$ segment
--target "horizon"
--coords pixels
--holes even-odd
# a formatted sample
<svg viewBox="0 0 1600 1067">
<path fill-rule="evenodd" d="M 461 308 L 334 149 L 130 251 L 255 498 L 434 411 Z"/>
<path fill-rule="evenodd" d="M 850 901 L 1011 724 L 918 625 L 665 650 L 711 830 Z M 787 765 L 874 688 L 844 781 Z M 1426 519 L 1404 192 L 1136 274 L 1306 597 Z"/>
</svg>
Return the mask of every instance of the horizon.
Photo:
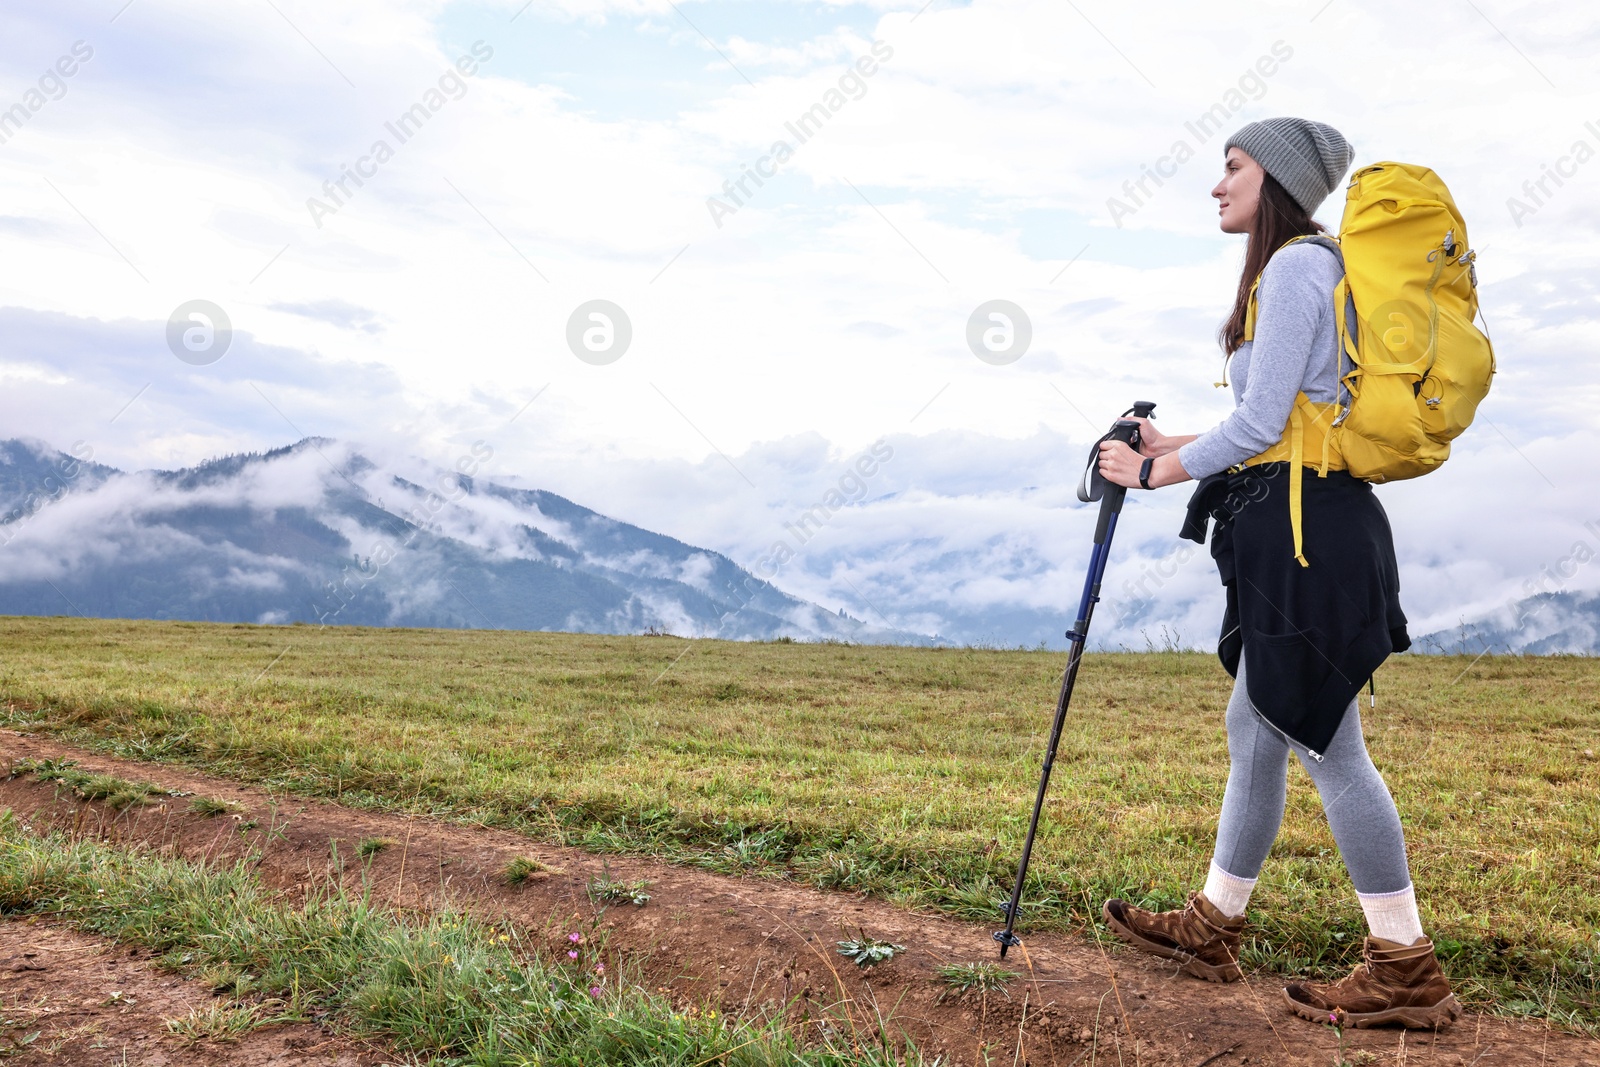
<svg viewBox="0 0 1600 1067">
<path fill-rule="evenodd" d="M 1047 613 L 1008 633 L 978 632 L 969 619 L 918 631 L 898 629 L 884 616 L 876 621 L 793 599 L 774 631 L 729 631 L 749 606 L 756 605 L 752 618 L 768 619 L 773 603 L 764 591 L 793 596 L 781 580 L 781 563 L 768 574 L 746 568 L 715 550 L 667 538 L 682 549 L 683 561 L 711 560 L 710 570 L 698 564 L 679 567 L 689 584 L 720 603 L 720 614 L 692 619 L 680 614 L 676 629 L 659 616 L 636 617 L 630 629 L 615 623 L 530 626 L 491 617 L 451 580 L 449 585 L 470 610 L 450 625 L 378 620 L 381 616 L 340 617 L 370 584 L 385 598 L 392 592 L 394 568 L 386 569 L 422 536 L 442 536 L 465 547 L 492 548 L 507 535 L 485 537 L 481 524 L 471 523 L 464 529 L 451 515 L 468 498 L 501 491 L 547 498 L 608 523 L 616 522 L 577 501 L 534 487 L 514 475 L 479 478 L 477 468 L 427 468 L 384 460 L 327 438 L 308 438 L 272 449 L 215 456 L 189 467 L 126 471 L 60 452 L 40 440 L 0 440 L 0 470 L 17 462 L 12 445 L 45 449 L 59 483 L 52 490 L 23 499 L 8 493 L 11 483 L 0 477 L 0 550 L 22 537 L 9 574 L 0 574 L 0 614 L 26 587 L 29 553 L 37 576 L 39 549 L 56 543 L 64 527 L 80 537 L 118 539 L 106 527 L 108 518 L 122 529 L 117 554 L 134 560 L 160 557 L 163 538 L 183 529 L 194 509 L 239 506 L 275 522 L 285 510 L 319 520 L 356 550 L 354 567 L 347 561 L 339 574 L 325 573 L 321 592 L 312 594 L 312 617 L 293 617 L 298 608 L 248 609 L 236 597 L 216 599 L 226 585 L 191 568 L 183 577 L 188 608 L 173 609 L 165 604 L 142 612 L 84 609 L 83 591 L 70 594 L 50 579 L 46 601 L 69 609 L 60 616 L 155 621 L 176 619 L 225 625 L 343 625 L 401 628 L 467 628 L 674 637 L 702 640 L 818 642 L 859 646 L 922 646 L 1005 651 L 1060 651 L 1066 643 L 1039 635 L 1055 623 Z M 1498 618 L 1488 618 L 1453 629 L 1413 633 L 1412 653 L 1485 657 L 1497 651 L 1533 655 L 1600 654 L 1594 635 L 1600 618 L 1600 598 L 1544 587 L 1508 607 L 1515 630 L 1534 631 L 1519 647 Z M 1165 622 L 1128 625 L 1139 603 L 1107 590 L 1101 603 L 1111 619 L 1092 635 L 1088 651 L 1132 653 L 1173 651 L 1213 654 Z M 321 488 L 305 491 L 317 478 L 300 477 L 301 488 L 284 497 L 282 485 L 264 498 L 260 482 L 250 482 L 251 464 L 267 464 L 305 453 L 316 456 L 310 471 L 321 476 Z M 108 507 L 90 500 L 74 513 L 75 503 L 48 515 L 45 529 L 29 530 L 31 517 L 75 491 L 92 497 L 112 476 L 157 479 L 146 489 Z M 519 518 L 536 537 L 563 540 L 604 570 L 618 564 L 594 556 L 566 519 L 540 506 Z M 355 488 L 373 508 L 403 524 L 402 528 L 385 528 L 384 520 L 360 522 L 353 528 L 330 517 L 329 484 L 341 494 Z M 286 578 L 270 558 L 255 558 L 255 583 L 282 586 Z M 850 629 L 818 632 L 805 626 L 818 609 L 837 616 Z M 384 484 L 416 491 L 409 506 L 389 504 L 373 491 Z M 527 546 L 516 554 L 536 560 L 549 557 L 537 547 Z M 620 522 L 616 527 L 650 537 L 666 535 Z M 704 580 L 723 564 L 732 569 L 715 583 Z M 229 545 L 232 574 L 241 562 L 236 546 Z M 79 587 L 93 595 L 103 576 Z M 361 552 L 360 531 L 374 540 Z M 1546 574 L 1544 581 L 1561 583 L 1561 574 Z M 99 481 L 82 476 L 91 464 Z M 840 500 L 841 508 L 868 501 Z M 188 475 L 215 476 L 196 483 Z M 658 563 L 640 573 L 660 573 Z M 55 615 L 49 610 L 17 613 Z M 226 482 L 225 496 L 213 495 Z"/>
</svg>

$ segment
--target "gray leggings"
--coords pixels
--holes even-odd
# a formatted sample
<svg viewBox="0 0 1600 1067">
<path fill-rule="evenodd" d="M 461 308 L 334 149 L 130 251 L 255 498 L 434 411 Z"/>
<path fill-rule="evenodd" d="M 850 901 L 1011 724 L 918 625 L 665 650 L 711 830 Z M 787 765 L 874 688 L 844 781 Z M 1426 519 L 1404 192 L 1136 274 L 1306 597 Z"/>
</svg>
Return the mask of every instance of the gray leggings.
<svg viewBox="0 0 1600 1067">
<path fill-rule="evenodd" d="M 1226 718 L 1231 766 L 1218 827 L 1215 861 L 1220 868 L 1238 878 L 1256 878 L 1278 832 L 1284 814 L 1289 751 L 1291 747 L 1315 783 L 1336 842 L 1358 894 L 1378 894 L 1402 891 L 1411 885 L 1401 824 L 1392 797 L 1365 748 L 1357 702 L 1352 701 L 1321 763 L 1311 758 L 1302 746 L 1289 742 L 1257 713 L 1247 697 L 1242 655 Z"/>
</svg>

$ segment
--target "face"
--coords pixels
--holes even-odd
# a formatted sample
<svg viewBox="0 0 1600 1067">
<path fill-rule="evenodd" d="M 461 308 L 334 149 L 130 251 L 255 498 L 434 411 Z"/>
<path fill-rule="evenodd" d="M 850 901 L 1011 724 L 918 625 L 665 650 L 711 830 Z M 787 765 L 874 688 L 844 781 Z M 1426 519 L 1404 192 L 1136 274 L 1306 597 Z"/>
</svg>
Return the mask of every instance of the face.
<svg viewBox="0 0 1600 1067">
<path fill-rule="evenodd" d="M 1234 234 L 1250 232 L 1257 212 L 1264 172 L 1261 166 L 1237 146 L 1229 149 L 1226 156 L 1224 176 L 1211 193 L 1219 202 L 1219 222 L 1222 232 Z"/>
</svg>

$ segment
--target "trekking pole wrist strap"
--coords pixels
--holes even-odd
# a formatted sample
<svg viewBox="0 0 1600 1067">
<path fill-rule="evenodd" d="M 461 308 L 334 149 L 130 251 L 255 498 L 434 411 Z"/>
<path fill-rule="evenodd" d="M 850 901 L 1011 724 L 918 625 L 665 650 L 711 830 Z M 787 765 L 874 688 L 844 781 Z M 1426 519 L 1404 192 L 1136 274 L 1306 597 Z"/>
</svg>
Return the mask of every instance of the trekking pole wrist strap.
<svg viewBox="0 0 1600 1067">
<path fill-rule="evenodd" d="M 1153 467 L 1154 457 L 1144 459 L 1139 474 L 1139 483 L 1142 488 L 1148 490 L 1153 488 L 1148 481 Z"/>
</svg>

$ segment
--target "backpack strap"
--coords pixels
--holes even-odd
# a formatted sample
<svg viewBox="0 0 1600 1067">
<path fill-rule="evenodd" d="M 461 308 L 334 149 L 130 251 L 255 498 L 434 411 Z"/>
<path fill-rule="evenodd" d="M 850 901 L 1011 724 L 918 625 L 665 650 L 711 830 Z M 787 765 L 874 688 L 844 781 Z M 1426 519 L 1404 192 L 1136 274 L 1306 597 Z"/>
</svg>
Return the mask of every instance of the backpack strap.
<svg viewBox="0 0 1600 1067">
<path fill-rule="evenodd" d="M 1263 270 L 1253 281 L 1247 299 L 1247 307 L 1241 340 L 1245 342 L 1253 341 L 1255 327 L 1259 312 L 1258 293 Z M 1336 239 L 1324 234 L 1309 234 L 1297 236 L 1283 243 L 1275 253 L 1298 242 L 1309 241 L 1326 248 L 1339 257 L 1342 265 L 1342 251 Z M 1225 355 L 1222 380 L 1214 383 L 1215 388 L 1228 386 L 1227 369 L 1232 357 L 1232 353 Z M 1340 315 L 1341 343 L 1344 339 L 1344 319 Z"/>
<path fill-rule="evenodd" d="M 1302 532 L 1302 514 L 1303 450 L 1304 428 L 1299 400 L 1305 400 L 1302 392 L 1290 414 L 1289 423 L 1291 446 L 1289 477 L 1289 501 L 1294 557 L 1301 567 L 1310 566 L 1303 553 Z"/>
<path fill-rule="evenodd" d="M 1353 371 L 1359 366 L 1358 349 L 1356 339 L 1351 333 L 1349 327 L 1349 317 L 1353 309 L 1353 296 L 1350 291 L 1348 276 L 1342 276 L 1333 293 L 1333 301 L 1337 330 L 1335 401 L 1339 399 L 1340 389 L 1345 389 L 1343 363 L 1346 356 L 1350 359 Z M 1332 424 L 1337 428 L 1350 411 L 1347 405 Z"/>
<path fill-rule="evenodd" d="M 1253 341 L 1254 329 L 1258 313 L 1257 293 L 1260 282 L 1260 274 L 1251 284 L 1247 300 L 1247 310 L 1242 333 L 1241 342 Z M 1234 353 L 1229 352 L 1224 355 L 1223 371 L 1221 380 L 1213 383 L 1215 388 L 1229 387 L 1228 368 Z"/>
</svg>

